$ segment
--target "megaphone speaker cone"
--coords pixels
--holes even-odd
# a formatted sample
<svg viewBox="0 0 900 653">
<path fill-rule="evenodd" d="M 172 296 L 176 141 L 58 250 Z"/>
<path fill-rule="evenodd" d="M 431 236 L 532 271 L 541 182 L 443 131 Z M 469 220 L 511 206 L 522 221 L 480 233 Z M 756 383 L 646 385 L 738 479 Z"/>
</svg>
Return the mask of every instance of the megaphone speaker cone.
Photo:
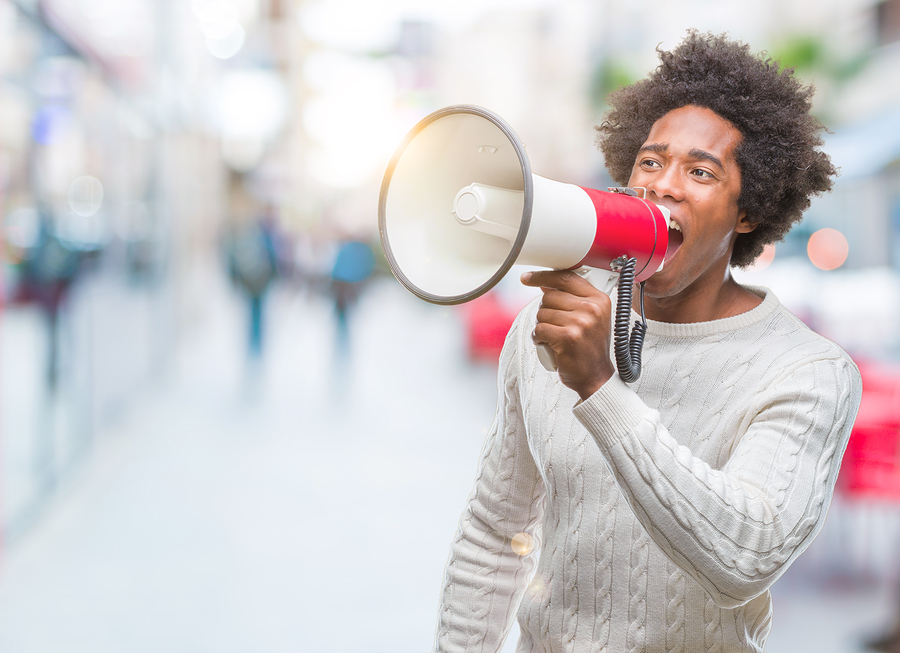
<svg viewBox="0 0 900 653">
<path fill-rule="evenodd" d="M 404 286 L 422 299 L 439 304 L 455 304 L 473 299 L 493 287 L 515 263 L 525 241 L 532 212 L 533 191 L 531 170 L 523 145 L 510 127 L 494 113 L 479 107 L 461 105 L 442 109 L 428 116 L 413 128 L 396 151 L 384 177 L 379 204 L 379 230 L 383 248 L 392 271 Z M 490 204 L 492 217 L 479 215 L 479 194 L 482 204 Z"/>
</svg>

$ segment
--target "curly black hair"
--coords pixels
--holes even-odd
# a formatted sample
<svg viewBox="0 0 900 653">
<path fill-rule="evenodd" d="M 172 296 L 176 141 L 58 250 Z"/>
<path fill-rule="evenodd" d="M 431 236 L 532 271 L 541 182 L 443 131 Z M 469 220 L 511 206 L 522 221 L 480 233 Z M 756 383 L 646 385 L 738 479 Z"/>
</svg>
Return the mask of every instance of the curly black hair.
<svg viewBox="0 0 900 653">
<path fill-rule="evenodd" d="M 734 155 L 741 172 L 741 189 L 737 205 L 757 227 L 752 232 L 738 235 L 730 263 L 737 267 L 748 267 L 759 256 L 766 244 L 782 240 L 809 206 L 811 196 L 831 189 L 837 171 L 827 154 L 818 149 L 822 144 L 823 124 L 810 113 L 813 87 L 805 85 L 793 76 L 793 69 L 780 69 L 777 61 L 752 55 L 748 45 L 728 39 L 726 35 L 701 34 L 690 29 L 683 42 L 671 52 L 657 50 L 661 64 L 645 79 L 609 95 L 610 110 L 597 130 L 597 143 L 604 155 L 607 167 L 616 183 L 626 186 L 638 152 L 655 122 L 670 111 L 688 105 L 708 108 L 731 123 L 743 135 Z"/>
</svg>

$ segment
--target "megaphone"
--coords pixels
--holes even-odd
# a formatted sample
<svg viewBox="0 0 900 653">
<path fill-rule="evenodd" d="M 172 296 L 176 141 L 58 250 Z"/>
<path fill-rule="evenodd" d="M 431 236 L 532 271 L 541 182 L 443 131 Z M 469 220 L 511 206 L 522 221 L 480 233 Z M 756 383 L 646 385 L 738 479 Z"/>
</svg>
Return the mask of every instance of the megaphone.
<svg viewBox="0 0 900 653">
<path fill-rule="evenodd" d="M 421 120 L 406 136 L 391 159 L 381 186 L 378 215 L 380 238 L 388 264 L 398 281 L 415 295 L 433 304 L 452 305 L 474 300 L 495 286 L 515 264 L 556 269 L 591 271 L 587 278 L 607 294 L 619 282 L 619 306 L 625 304 L 626 353 L 635 348 L 626 341 L 633 283 L 644 281 L 662 267 L 668 244 L 669 212 L 630 189 L 594 190 L 533 175 L 524 144 L 504 120 L 487 109 L 467 104 L 442 108 Z M 551 349 L 538 347 L 541 361 L 549 369 L 556 369 Z M 617 324 L 617 363 L 620 329 Z M 597 276 L 593 270 L 607 272 Z"/>
</svg>

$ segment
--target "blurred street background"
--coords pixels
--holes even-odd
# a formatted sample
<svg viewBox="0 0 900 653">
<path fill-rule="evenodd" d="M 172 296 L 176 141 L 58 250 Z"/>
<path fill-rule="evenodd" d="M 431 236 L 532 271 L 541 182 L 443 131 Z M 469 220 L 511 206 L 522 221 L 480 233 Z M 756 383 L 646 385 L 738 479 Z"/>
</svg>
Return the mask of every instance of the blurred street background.
<svg viewBox="0 0 900 653">
<path fill-rule="evenodd" d="M 769 287 L 810 326 L 845 347 L 864 371 L 864 399 L 829 518 L 822 535 L 777 584 L 770 652 L 854 653 L 893 629 L 900 617 L 900 55 L 900 0 L 735 0 L 731 2 L 590 0 L 101 0 L 0 0 L 0 652 L 423 651 L 431 647 L 442 571 L 495 407 L 497 350 L 515 312 L 533 295 L 511 276 L 484 298 L 460 307 L 436 307 L 412 297 L 389 274 L 377 238 L 377 207 L 381 178 L 400 139 L 425 115 L 448 104 L 480 104 L 504 117 L 526 144 L 535 174 L 599 189 L 611 184 L 592 138 L 608 93 L 645 75 L 656 63 L 655 47 L 673 48 L 689 28 L 729 34 L 789 66 L 817 88 L 815 112 L 829 128 L 825 148 L 843 172 L 833 193 L 815 200 L 803 223 L 738 279 Z"/>
</svg>

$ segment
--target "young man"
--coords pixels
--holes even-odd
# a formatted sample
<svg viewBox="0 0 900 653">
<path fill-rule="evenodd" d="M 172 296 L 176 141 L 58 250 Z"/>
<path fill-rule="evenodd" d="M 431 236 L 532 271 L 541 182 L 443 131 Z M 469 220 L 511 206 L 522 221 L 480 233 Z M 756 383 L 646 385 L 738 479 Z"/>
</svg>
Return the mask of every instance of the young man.
<svg viewBox="0 0 900 653">
<path fill-rule="evenodd" d="M 521 633 L 517 651 L 683 651 L 763 651 L 773 612 L 768 589 L 810 542 L 822 527 L 862 390 L 856 366 L 838 346 L 810 331 L 765 288 L 742 287 L 730 276 L 730 265 L 749 266 L 767 243 L 781 239 L 807 208 L 810 195 L 830 189 L 835 170 L 821 150 L 820 125 L 809 113 L 811 92 L 774 63 L 753 57 L 746 45 L 692 31 L 675 51 L 660 53 L 661 65 L 648 79 L 615 93 L 598 139 L 616 183 L 647 188 L 647 198 L 671 210 L 670 246 L 664 268 L 645 283 L 647 330 L 641 379 L 629 386 L 620 379 L 610 358 L 611 300 L 573 272 L 536 272 L 523 275 L 523 283 L 542 288 L 544 296 L 523 311 L 510 332 L 500 361 L 498 410 L 446 571 L 436 642 L 436 651 L 498 651 L 517 614 Z M 534 343 L 545 343 L 554 350 L 559 373 L 548 372 L 538 363 Z"/>
</svg>

